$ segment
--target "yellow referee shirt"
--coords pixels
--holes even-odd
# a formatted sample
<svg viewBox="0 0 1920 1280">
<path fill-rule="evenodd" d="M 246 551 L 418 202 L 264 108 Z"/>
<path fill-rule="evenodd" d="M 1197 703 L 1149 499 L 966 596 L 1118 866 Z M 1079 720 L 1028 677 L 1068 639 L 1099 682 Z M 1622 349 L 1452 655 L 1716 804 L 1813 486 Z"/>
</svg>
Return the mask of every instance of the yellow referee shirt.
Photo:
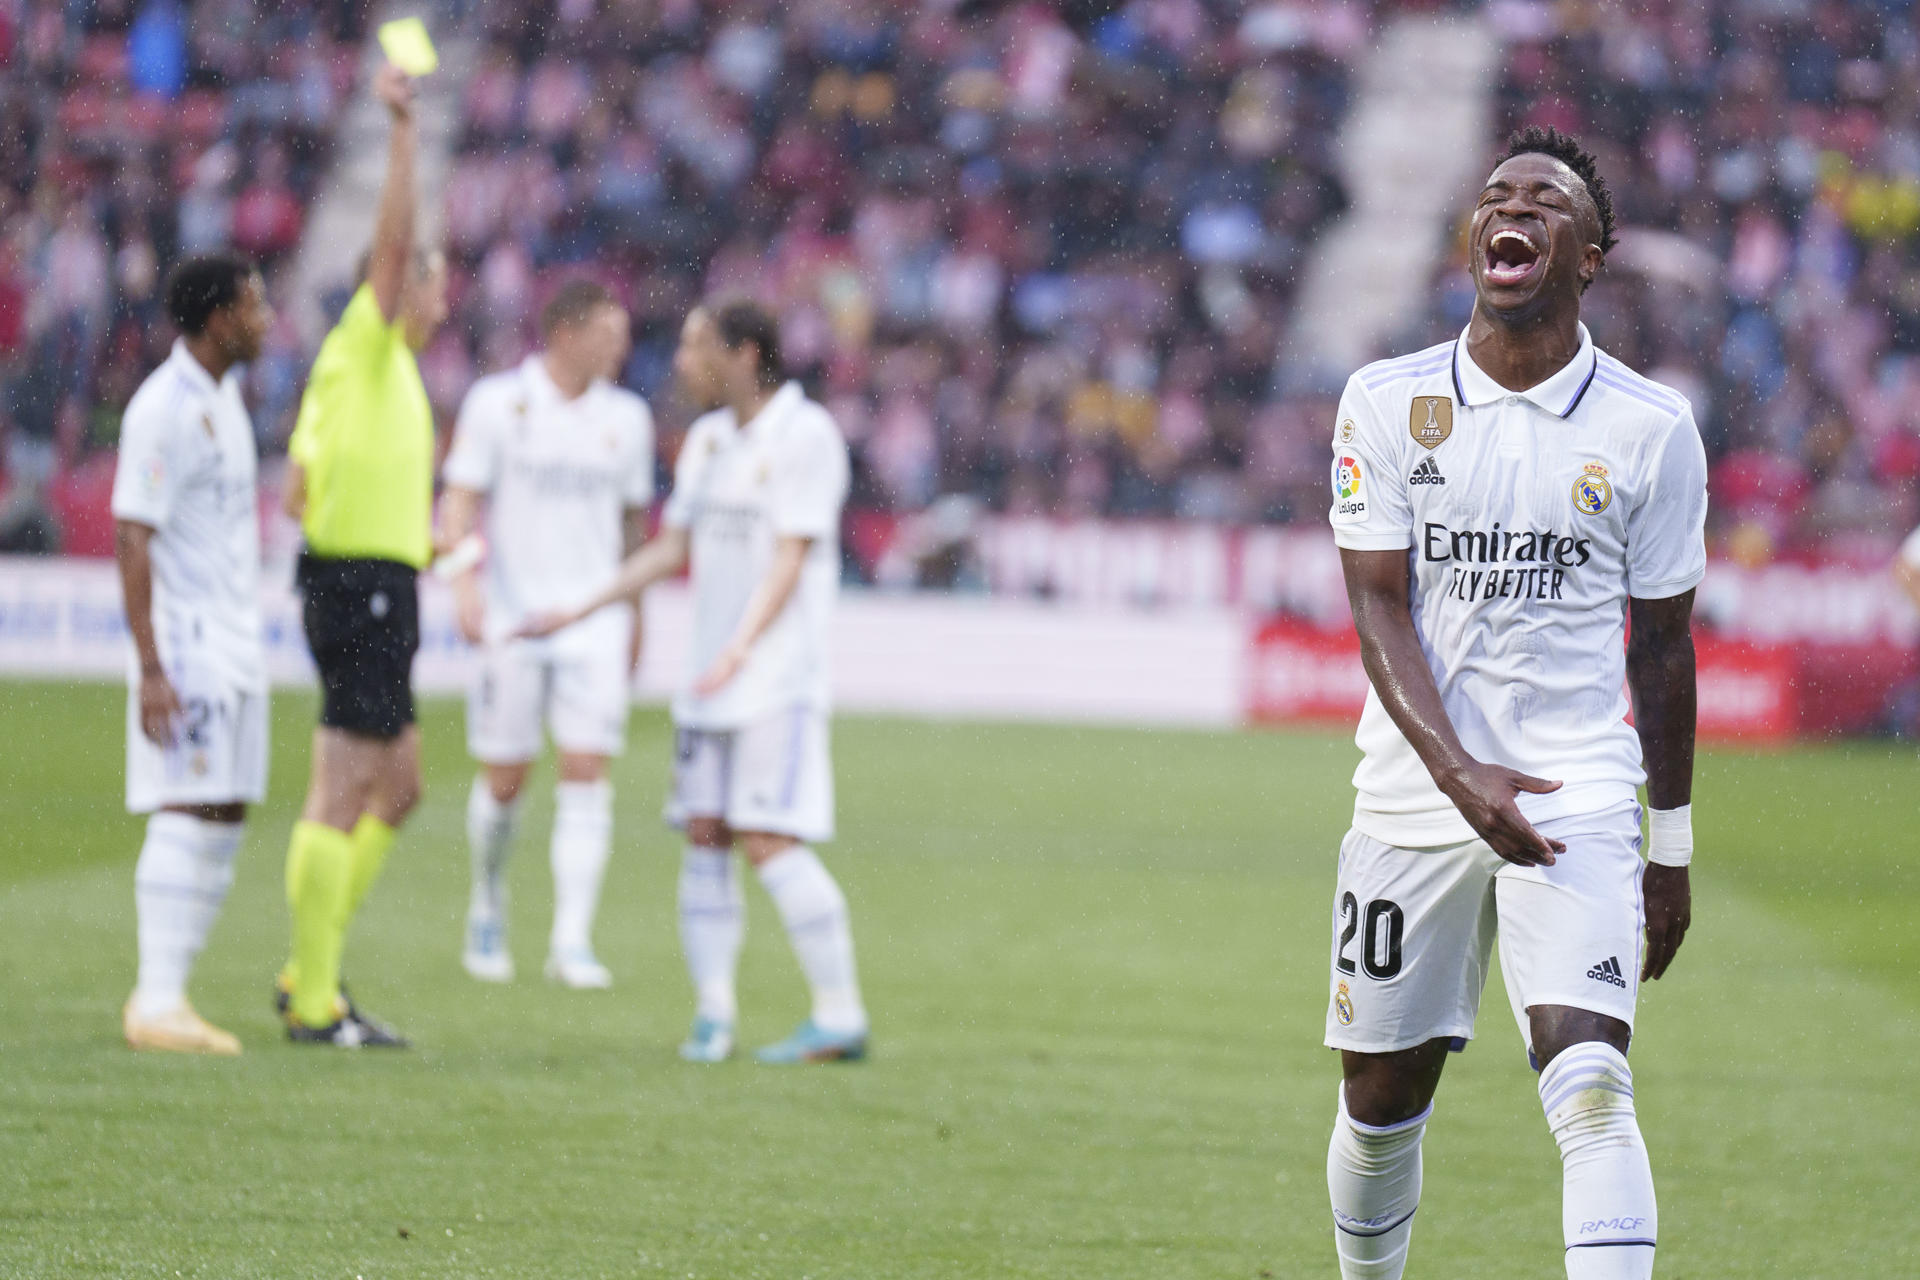
<svg viewBox="0 0 1920 1280">
<path fill-rule="evenodd" d="M 387 323 L 370 285 L 362 284 L 323 343 L 313 366 L 289 446 L 289 456 L 305 470 L 306 498 L 302 523 L 307 545 L 314 554 L 330 558 L 379 558 L 424 568 L 431 558 L 431 517 L 434 426 L 426 389 L 400 323 Z"/>
</svg>

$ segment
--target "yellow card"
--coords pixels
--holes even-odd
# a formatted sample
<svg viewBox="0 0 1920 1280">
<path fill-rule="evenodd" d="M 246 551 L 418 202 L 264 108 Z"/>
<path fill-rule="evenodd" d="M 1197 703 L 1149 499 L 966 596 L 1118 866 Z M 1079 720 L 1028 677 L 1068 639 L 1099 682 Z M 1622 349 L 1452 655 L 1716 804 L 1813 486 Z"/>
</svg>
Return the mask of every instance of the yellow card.
<svg viewBox="0 0 1920 1280">
<path fill-rule="evenodd" d="M 423 20 L 416 16 L 388 21 L 377 29 L 377 38 L 389 61 L 408 76 L 420 77 L 435 72 L 440 62 Z"/>
</svg>

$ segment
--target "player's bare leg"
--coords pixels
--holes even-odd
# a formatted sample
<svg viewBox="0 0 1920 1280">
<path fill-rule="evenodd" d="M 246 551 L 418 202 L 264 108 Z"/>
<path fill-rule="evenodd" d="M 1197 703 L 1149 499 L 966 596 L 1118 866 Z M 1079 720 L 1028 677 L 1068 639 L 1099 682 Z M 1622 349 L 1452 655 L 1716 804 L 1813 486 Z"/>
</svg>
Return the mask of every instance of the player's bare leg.
<svg viewBox="0 0 1920 1280">
<path fill-rule="evenodd" d="M 550 859 L 555 889 L 555 908 L 546 973 L 549 978 L 576 989 L 596 989 L 611 986 L 611 976 L 593 953 L 591 933 L 611 846 L 613 795 L 608 776 L 609 759 L 606 755 L 562 750 L 559 755 Z"/>
<path fill-rule="evenodd" d="M 1531 1041 L 1541 1069 L 1539 1090 L 1546 1117 L 1563 1159 L 1563 1227 L 1569 1280 L 1644 1280 L 1652 1275 L 1657 1229 L 1657 1208 L 1649 1161 L 1634 1109 L 1632 1076 L 1625 1058 L 1632 1032 L 1622 1020 L 1584 1009 L 1552 1005 L 1528 1007 Z"/>
<path fill-rule="evenodd" d="M 234 858 L 244 833 L 244 803 L 168 806 L 151 815 L 135 874 L 139 967 L 135 990 L 123 1008 L 123 1035 L 134 1049 L 228 1055 L 240 1053 L 238 1038 L 200 1019 L 186 998 L 191 965 L 203 947 L 232 883 Z"/>
<path fill-rule="evenodd" d="M 1409 1049 L 1381 1054 L 1342 1051 L 1343 1080 L 1341 1098 L 1328 1157 L 1328 1184 L 1336 1225 L 1335 1241 L 1343 1280 L 1398 1280 L 1404 1269 L 1421 1188 L 1423 1135 L 1451 1042 L 1439 1037 Z"/>
<path fill-rule="evenodd" d="M 474 779 L 467 811 L 467 829 L 470 847 L 471 889 L 462 965 L 471 976 L 482 981 L 509 982 L 514 976 L 513 962 L 506 943 L 506 916 L 509 896 L 505 873 L 517 825 L 519 800 L 533 762 L 485 763 Z"/>
<path fill-rule="evenodd" d="M 740 847 L 774 902 L 812 995 L 812 1015 L 790 1038 L 762 1049 L 757 1056 L 763 1062 L 850 1060 L 865 1056 L 868 1024 L 859 989 L 847 905 L 843 892 L 812 849 L 793 837 L 780 833 L 740 832 Z"/>
<path fill-rule="evenodd" d="M 731 853 L 735 836 L 722 818 L 698 817 L 685 821 L 686 845 L 678 888 L 678 914 L 683 953 L 696 994 L 696 1016 L 688 1039 L 679 1050 L 688 1061 L 715 1062 L 731 1056 L 737 1011 L 735 976 L 745 925 L 744 891 Z"/>
</svg>

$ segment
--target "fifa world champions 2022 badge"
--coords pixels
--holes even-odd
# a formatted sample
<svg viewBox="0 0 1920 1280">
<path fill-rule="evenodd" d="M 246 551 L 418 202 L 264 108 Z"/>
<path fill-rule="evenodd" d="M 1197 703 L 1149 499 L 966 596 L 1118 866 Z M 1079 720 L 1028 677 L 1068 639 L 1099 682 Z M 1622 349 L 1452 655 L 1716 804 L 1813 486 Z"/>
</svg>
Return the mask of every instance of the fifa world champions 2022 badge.
<svg viewBox="0 0 1920 1280">
<path fill-rule="evenodd" d="M 1427 449 L 1432 450 L 1449 438 L 1453 428 L 1453 401 L 1447 396 L 1420 396 L 1412 399 L 1409 421 L 1409 432 L 1414 442 Z"/>
<path fill-rule="evenodd" d="M 1610 504 L 1613 494 L 1606 467 L 1596 461 L 1584 465 L 1582 475 L 1575 481 L 1572 491 L 1572 499 L 1577 510 L 1586 515 L 1592 516 L 1602 514 Z"/>
<path fill-rule="evenodd" d="M 1334 1003 L 1336 1018 L 1342 1026 L 1350 1026 L 1354 1018 L 1354 1008 L 1347 982 L 1343 980 L 1338 983 Z"/>
</svg>

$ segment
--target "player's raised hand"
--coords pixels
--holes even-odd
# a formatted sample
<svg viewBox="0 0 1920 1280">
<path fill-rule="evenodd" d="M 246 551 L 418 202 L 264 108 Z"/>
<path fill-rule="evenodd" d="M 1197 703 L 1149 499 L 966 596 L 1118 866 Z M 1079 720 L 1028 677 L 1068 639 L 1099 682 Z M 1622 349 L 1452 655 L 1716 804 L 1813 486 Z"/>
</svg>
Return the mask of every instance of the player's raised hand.
<svg viewBox="0 0 1920 1280">
<path fill-rule="evenodd" d="M 1519 866 L 1552 865 L 1558 853 L 1566 851 L 1564 843 L 1542 836 L 1522 814 L 1514 798 L 1521 792 L 1546 794 L 1559 789 L 1563 783 L 1534 777 L 1500 765 L 1475 762 L 1441 788 L 1474 829 L 1502 859 Z"/>
<path fill-rule="evenodd" d="M 1691 899 L 1689 869 L 1683 866 L 1672 866 L 1649 862 L 1643 872 L 1642 887 L 1645 913 L 1646 945 L 1641 981 L 1657 980 L 1666 972 L 1678 950 L 1690 925 Z"/>
<path fill-rule="evenodd" d="M 155 744 L 164 747 L 172 746 L 175 738 L 175 725 L 183 709 L 177 693 L 163 671 L 149 671 L 142 674 L 139 683 L 139 713 L 142 733 Z"/>
<path fill-rule="evenodd" d="M 373 77 L 372 87 L 376 98 L 387 107 L 392 118 L 397 121 L 410 119 L 413 103 L 413 83 L 410 77 L 389 63 L 383 63 Z"/>
</svg>

